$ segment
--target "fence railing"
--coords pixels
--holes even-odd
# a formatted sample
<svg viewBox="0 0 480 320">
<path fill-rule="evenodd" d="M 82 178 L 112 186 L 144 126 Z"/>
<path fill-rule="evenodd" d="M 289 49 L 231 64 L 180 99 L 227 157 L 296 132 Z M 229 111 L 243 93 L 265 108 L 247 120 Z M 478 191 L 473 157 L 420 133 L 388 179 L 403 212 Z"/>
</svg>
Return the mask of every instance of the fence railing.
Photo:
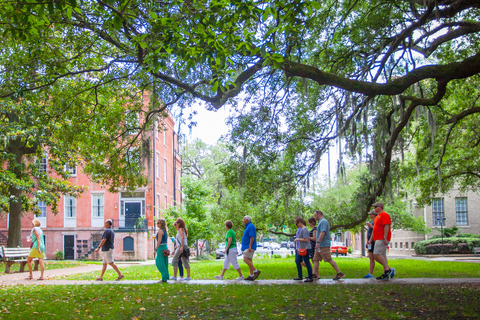
<svg viewBox="0 0 480 320">
<path fill-rule="evenodd" d="M 139 232 L 147 232 L 148 230 L 148 219 L 143 217 L 139 218 L 127 218 L 127 217 L 123 219 L 114 219 L 113 222 L 113 229 L 116 230 L 120 231 Z"/>
</svg>

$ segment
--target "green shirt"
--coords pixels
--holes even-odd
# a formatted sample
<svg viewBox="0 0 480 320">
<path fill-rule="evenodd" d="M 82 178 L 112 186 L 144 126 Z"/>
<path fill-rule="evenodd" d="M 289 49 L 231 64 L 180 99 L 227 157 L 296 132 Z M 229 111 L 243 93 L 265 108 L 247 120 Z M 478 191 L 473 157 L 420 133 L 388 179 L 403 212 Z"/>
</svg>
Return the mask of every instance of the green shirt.
<svg viewBox="0 0 480 320">
<path fill-rule="evenodd" d="M 231 237 L 232 239 L 232 241 L 229 249 L 232 248 L 236 248 L 236 235 L 232 228 L 231 229 L 227 231 L 226 238 L 226 242 L 225 247 L 227 247 L 228 243 L 228 238 Z"/>
</svg>

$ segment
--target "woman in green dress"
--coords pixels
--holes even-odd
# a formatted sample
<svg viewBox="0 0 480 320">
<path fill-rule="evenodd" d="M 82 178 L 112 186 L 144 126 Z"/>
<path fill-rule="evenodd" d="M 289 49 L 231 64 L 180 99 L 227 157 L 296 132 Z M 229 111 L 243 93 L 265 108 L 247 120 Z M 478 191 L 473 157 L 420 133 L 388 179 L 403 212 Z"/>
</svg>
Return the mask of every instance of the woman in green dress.
<svg viewBox="0 0 480 320">
<path fill-rule="evenodd" d="M 43 260 L 45 257 L 45 247 L 43 235 L 43 231 L 40 229 L 41 223 L 37 218 L 32 221 L 33 228 L 31 232 L 31 236 L 32 246 L 31 250 L 27 259 L 27 262 L 30 275 L 26 280 L 32 280 L 33 278 L 32 267 L 32 263 L 33 259 L 38 258 L 41 272 L 41 276 L 36 280 L 44 280 L 44 269 L 45 271 Z"/>
<path fill-rule="evenodd" d="M 159 230 L 156 236 L 157 243 L 156 250 L 156 255 L 155 262 L 157 268 L 161 274 L 162 278 L 161 282 L 165 282 L 169 279 L 168 262 L 168 256 L 163 256 L 163 251 L 168 249 L 167 243 L 167 239 L 168 235 L 167 234 L 166 221 L 163 219 L 158 219 L 157 224 Z"/>
</svg>

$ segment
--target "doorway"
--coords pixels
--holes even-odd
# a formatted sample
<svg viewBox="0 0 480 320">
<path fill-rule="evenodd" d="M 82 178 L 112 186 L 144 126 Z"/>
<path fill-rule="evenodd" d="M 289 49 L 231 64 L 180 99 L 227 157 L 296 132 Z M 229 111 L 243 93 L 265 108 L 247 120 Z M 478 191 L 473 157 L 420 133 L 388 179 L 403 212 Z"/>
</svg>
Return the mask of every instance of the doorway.
<svg viewBox="0 0 480 320">
<path fill-rule="evenodd" d="M 134 228 L 135 224 L 140 216 L 141 216 L 142 211 L 141 213 L 142 203 L 140 202 L 125 202 L 125 228 L 132 229 Z"/>
<path fill-rule="evenodd" d="M 67 260 L 74 260 L 75 258 L 75 250 L 74 246 L 75 240 L 75 236 L 73 235 L 64 235 L 64 259 Z"/>
</svg>

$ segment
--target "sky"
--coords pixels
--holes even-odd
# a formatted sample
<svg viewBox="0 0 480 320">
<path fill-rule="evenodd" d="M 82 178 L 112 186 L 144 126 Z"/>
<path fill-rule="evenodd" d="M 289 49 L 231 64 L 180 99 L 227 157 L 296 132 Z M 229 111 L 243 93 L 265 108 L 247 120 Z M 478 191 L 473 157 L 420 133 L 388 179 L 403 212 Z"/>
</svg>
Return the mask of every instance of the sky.
<svg viewBox="0 0 480 320">
<path fill-rule="evenodd" d="M 228 128 L 225 123 L 225 119 L 229 116 L 229 111 L 224 107 L 216 111 L 210 111 L 206 110 L 204 106 L 199 105 L 194 107 L 197 112 L 197 114 L 193 116 L 193 121 L 197 122 L 196 126 L 192 128 L 191 132 L 186 133 L 188 141 L 197 138 L 201 139 L 204 142 L 210 145 L 215 144 L 222 135 L 226 135 L 228 132 Z"/>
</svg>

